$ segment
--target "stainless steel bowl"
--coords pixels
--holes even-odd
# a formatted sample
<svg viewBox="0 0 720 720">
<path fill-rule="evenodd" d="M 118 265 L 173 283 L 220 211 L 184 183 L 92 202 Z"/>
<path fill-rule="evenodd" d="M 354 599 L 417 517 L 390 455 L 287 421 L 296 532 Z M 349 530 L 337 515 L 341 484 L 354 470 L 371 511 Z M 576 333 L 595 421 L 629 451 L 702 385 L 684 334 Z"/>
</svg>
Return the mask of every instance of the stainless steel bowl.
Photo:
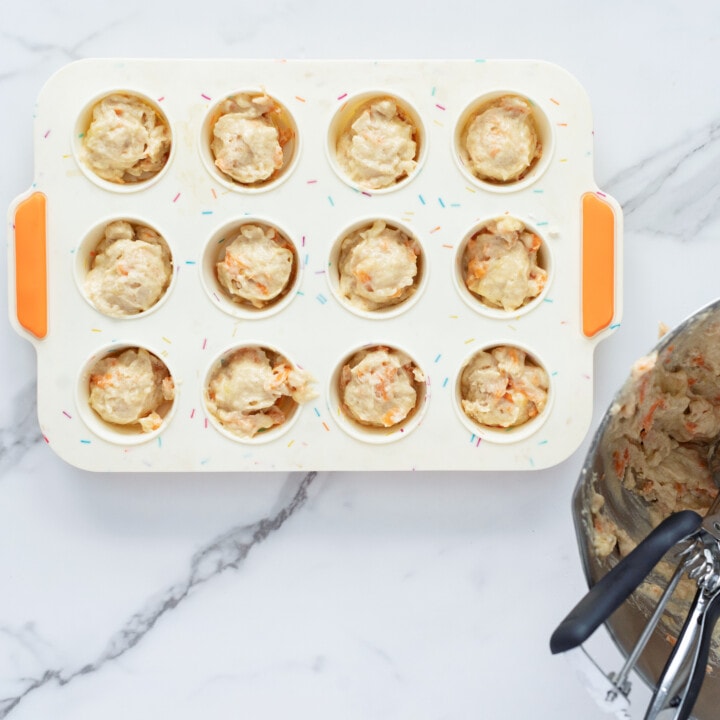
<svg viewBox="0 0 720 720">
<path fill-rule="evenodd" d="M 623 396 L 627 383 L 617 394 L 595 434 L 574 492 L 572 508 L 578 544 L 587 581 L 590 588 L 620 560 L 617 549 L 609 557 L 601 559 L 595 553 L 593 546 L 591 503 L 594 491 L 600 493 L 605 499 L 604 512 L 637 543 L 641 541 L 652 528 L 647 505 L 639 498 L 625 489 L 616 477 L 607 445 L 608 430 L 613 418 L 612 406 Z M 700 338 L 716 332 L 720 339 L 720 300 L 716 300 L 692 315 L 663 337 L 651 351 L 657 351 L 659 359 L 671 352 L 673 359 L 679 361 L 699 345 Z M 674 610 L 669 611 L 655 631 L 637 663 L 636 670 L 649 685 L 654 688 L 671 650 L 671 644 L 682 620 L 683 608 L 676 606 Z M 606 625 L 615 643 L 627 657 L 641 633 L 653 609 L 652 604 L 639 593 L 635 593 L 607 620 Z M 717 720 L 720 703 L 720 664 L 716 653 L 711 656 L 710 670 L 694 710 L 694 716 L 700 720 Z M 666 579 L 660 571 L 648 577 L 651 582 L 664 586 Z M 720 375 L 717 389 L 720 396 Z"/>
</svg>

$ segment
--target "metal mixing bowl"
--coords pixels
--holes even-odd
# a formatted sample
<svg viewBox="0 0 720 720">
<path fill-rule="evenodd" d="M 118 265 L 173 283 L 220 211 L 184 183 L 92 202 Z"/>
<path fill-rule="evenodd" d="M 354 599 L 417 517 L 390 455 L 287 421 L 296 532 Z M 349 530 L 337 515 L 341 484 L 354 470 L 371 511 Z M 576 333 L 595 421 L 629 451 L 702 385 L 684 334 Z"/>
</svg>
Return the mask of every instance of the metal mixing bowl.
<svg viewBox="0 0 720 720">
<path fill-rule="evenodd" d="M 626 385 L 618 393 L 603 419 L 594 437 L 574 492 L 572 508 L 578 543 L 587 581 L 590 588 L 620 560 L 617 549 L 609 557 L 602 559 L 596 556 L 593 546 L 592 520 L 590 504 L 594 491 L 605 497 L 605 514 L 630 535 L 634 542 L 640 542 L 652 529 L 648 508 L 644 501 L 626 490 L 619 481 L 614 471 L 610 455 L 607 451 L 607 432 L 613 418 L 612 406 L 621 398 Z M 720 331 L 720 300 L 716 300 L 692 315 L 663 337 L 654 349 L 660 358 L 664 353 L 672 352 L 674 358 L 681 358 L 698 346 L 700 338 Z M 686 608 L 668 611 L 640 657 L 635 670 L 654 689 L 671 650 L 671 645 L 682 621 Z M 635 593 L 607 620 L 606 625 L 615 643 L 626 656 L 632 649 L 653 609 L 652 603 L 639 593 Z M 711 656 L 710 669 L 694 710 L 694 716 L 699 720 L 717 720 L 720 703 L 720 666 L 716 652 Z M 660 573 L 653 573 L 648 579 L 663 587 L 668 580 Z M 718 377 L 718 393 L 720 396 L 720 377 Z"/>
</svg>

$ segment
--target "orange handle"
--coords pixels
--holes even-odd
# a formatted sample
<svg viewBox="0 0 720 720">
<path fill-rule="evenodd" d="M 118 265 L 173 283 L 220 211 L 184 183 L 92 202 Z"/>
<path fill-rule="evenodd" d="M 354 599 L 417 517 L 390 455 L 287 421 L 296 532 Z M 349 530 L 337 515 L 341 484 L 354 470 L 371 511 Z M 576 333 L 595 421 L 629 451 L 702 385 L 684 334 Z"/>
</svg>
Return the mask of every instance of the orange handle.
<svg viewBox="0 0 720 720">
<path fill-rule="evenodd" d="M 46 196 L 42 193 L 36 192 L 18 204 L 15 214 L 15 277 L 17 318 L 21 326 L 40 339 L 45 337 L 48 330 L 47 307 L 47 265 L 46 242 Z"/>
<path fill-rule="evenodd" d="M 585 336 L 592 337 L 610 325 L 615 311 L 615 217 L 613 209 L 610 204 L 594 193 L 587 192 L 582 196 L 582 328 Z"/>
</svg>

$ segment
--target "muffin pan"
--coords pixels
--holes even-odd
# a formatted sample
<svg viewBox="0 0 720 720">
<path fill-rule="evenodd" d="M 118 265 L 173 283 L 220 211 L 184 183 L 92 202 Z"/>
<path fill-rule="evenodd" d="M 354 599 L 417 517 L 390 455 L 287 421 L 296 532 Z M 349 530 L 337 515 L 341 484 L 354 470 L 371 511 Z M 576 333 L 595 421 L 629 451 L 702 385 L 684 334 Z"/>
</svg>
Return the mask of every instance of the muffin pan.
<svg viewBox="0 0 720 720">
<path fill-rule="evenodd" d="M 9 214 L 9 278 L 11 322 L 38 351 L 38 417 L 45 441 L 61 458 L 78 467 L 100 471 L 425 470 L 517 470 L 547 467 L 566 459 L 584 439 L 592 415 L 594 347 L 618 326 L 621 314 L 622 215 L 617 203 L 597 188 L 593 176 L 593 132 L 589 102 L 580 84 L 562 68 L 544 62 L 507 60 L 395 61 L 101 60 L 73 62 L 50 79 L 40 93 L 35 116 L 35 180 L 31 189 L 13 202 Z M 316 397 L 293 408 L 285 424 L 242 441 L 222 430 L 205 409 L 206 386 L 214 366 L 244 345 L 270 348 L 313 377 Z M 83 280 L 94 245 L 113 219 L 153 227 L 165 240 L 172 256 L 173 278 L 159 302 L 147 311 L 125 318 L 109 317 L 97 311 L 84 295 Z M 166 166 L 147 181 L 119 185 L 97 177 L 82 163 L 82 139 L 97 101 L 116 92 L 147 100 L 171 130 L 172 144 Z M 464 287 L 459 269 L 464 245 L 486 221 L 508 215 L 519 219 L 543 241 L 539 256 L 549 276 L 540 296 L 512 313 L 485 306 Z M 508 429 L 480 427 L 463 414 L 459 396 L 461 371 L 477 351 L 504 345 L 520 348 L 550 376 L 546 408 L 524 426 Z M 349 305 L 339 294 L 337 265 L 342 238 L 379 220 L 413 238 L 421 252 L 415 290 L 406 302 L 377 311 L 363 311 Z M 144 348 L 163 361 L 172 375 L 176 394 L 159 430 L 141 434 L 101 421 L 88 404 L 89 371 L 98 358 L 129 347 Z M 212 127 L 224 100 L 242 93 L 265 93 L 277 103 L 286 154 L 281 167 L 267 182 L 244 186 L 218 171 L 212 157 Z M 339 136 L 372 98 L 394 98 L 414 127 L 414 169 L 389 187 L 371 191 L 349 181 L 335 155 Z M 468 171 L 460 144 L 469 121 L 487 104 L 506 94 L 528 100 L 543 154 L 516 183 L 482 182 Z M 387 428 L 366 427 L 348 418 L 340 404 L 342 367 L 366 348 L 393 348 L 408 356 L 426 379 L 417 388 L 417 405 L 404 421 Z M 215 269 L 227 238 L 241 225 L 252 222 L 276 229 L 293 251 L 295 267 L 286 293 L 262 309 L 235 302 L 222 292 Z"/>
</svg>

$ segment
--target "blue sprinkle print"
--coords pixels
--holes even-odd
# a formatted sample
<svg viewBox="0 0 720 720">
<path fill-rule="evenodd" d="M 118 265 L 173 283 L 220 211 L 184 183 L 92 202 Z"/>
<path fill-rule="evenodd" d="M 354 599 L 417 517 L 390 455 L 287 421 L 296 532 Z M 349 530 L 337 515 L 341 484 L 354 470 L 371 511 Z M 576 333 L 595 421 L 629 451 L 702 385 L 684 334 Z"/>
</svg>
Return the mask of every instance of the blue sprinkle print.
<svg viewBox="0 0 720 720">
<path fill-rule="evenodd" d="M 91 441 L 88 439 L 82 439 L 79 441 L 83 444 L 91 444 Z"/>
<path fill-rule="evenodd" d="M 441 359 L 442 355 L 443 354 L 438 354 L 435 358 L 434 362 L 437 363 Z"/>
<path fill-rule="evenodd" d="M 329 201 L 330 205 L 334 207 L 334 201 L 332 197 L 333 196 L 327 196 Z"/>
<path fill-rule="evenodd" d="M 422 205 L 426 205 L 426 202 L 422 195 L 421 194 L 417 196 L 422 204 Z"/>
<path fill-rule="evenodd" d="M 616 329 L 621 326 L 621 323 L 614 323 L 609 326 L 609 329 L 613 330 Z"/>
<path fill-rule="evenodd" d="M 327 298 L 322 294 L 318 294 L 316 297 L 317 300 L 323 305 L 327 303 Z"/>
<path fill-rule="evenodd" d="M 319 417 L 321 416 L 320 412 L 317 407 L 313 407 L 314 411 L 317 417 Z"/>
<path fill-rule="evenodd" d="M 441 207 L 444 208 L 445 208 L 445 204 L 441 197 L 438 197 L 438 201 Z"/>
<path fill-rule="evenodd" d="M 444 389 L 447 385 L 449 380 L 449 377 L 445 377 L 444 381 L 443 381 L 442 386 Z"/>
</svg>

